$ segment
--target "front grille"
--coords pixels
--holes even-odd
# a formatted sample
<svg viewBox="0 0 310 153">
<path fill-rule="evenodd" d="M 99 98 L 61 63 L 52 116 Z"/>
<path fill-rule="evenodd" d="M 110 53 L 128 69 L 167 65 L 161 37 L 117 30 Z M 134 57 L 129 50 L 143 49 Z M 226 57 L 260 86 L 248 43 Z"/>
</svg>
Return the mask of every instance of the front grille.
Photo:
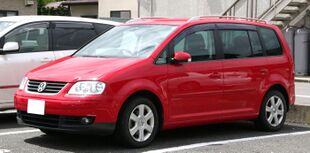
<svg viewBox="0 0 310 153">
<path fill-rule="evenodd" d="M 27 90 L 28 92 L 44 94 L 56 94 L 60 92 L 66 84 L 67 83 L 61 82 L 57 82 L 41 81 L 33 80 L 29 80 L 27 86 Z M 40 84 L 45 82 L 46 84 L 45 89 L 39 92 L 38 89 Z"/>
<path fill-rule="evenodd" d="M 48 127 L 52 128 L 69 127 L 79 126 L 86 125 L 81 122 L 81 121 L 83 117 L 67 116 L 49 115 L 42 115 L 30 114 L 26 112 L 22 111 L 18 111 L 17 115 L 24 123 L 35 126 Z M 87 117 L 92 120 L 92 122 L 94 121 L 94 117 Z"/>
</svg>

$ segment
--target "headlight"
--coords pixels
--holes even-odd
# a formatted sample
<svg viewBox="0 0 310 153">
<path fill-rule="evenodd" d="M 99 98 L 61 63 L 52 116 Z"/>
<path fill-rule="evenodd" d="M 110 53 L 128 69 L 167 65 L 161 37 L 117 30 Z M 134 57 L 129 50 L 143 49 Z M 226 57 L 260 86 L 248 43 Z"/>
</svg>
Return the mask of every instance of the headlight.
<svg viewBox="0 0 310 153">
<path fill-rule="evenodd" d="M 24 77 L 21 82 L 19 86 L 20 91 L 21 90 L 25 90 L 24 89 L 27 83 L 28 79 L 27 77 Z"/>
<path fill-rule="evenodd" d="M 75 83 L 71 88 L 68 93 L 68 94 L 79 95 L 93 95 L 102 94 L 105 88 L 105 83 L 104 83 L 97 81 L 82 81 Z"/>
</svg>

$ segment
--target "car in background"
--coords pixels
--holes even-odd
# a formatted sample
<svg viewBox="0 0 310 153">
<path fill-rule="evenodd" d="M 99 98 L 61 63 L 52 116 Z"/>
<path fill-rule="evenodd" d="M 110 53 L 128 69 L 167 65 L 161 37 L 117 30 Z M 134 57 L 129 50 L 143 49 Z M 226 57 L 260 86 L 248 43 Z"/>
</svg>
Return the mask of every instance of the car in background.
<svg viewBox="0 0 310 153">
<path fill-rule="evenodd" d="M 0 18 L 0 111 L 14 108 L 13 100 L 14 94 L 18 87 L 20 81 L 26 72 L 40 65 L 72 54 L 79 48 L 96 37 L 112 28 L 120 23 L 105 20 L 89 19 L 85 18 L 52 16 L 16 16 L 12 17 L 6 17 Z"/>
</svg>

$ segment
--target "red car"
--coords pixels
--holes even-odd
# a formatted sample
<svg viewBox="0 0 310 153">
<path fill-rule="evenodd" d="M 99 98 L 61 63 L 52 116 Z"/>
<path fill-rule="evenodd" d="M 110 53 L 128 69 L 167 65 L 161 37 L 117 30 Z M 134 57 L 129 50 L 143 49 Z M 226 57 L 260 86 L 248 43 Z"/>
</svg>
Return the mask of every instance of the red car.
<svg viewBox="0 0 310 153">
<path fill-rule="evenodd" d="M 295 99 L 293 61 L 286 41 L 279 28 L 259 20 L 228 17 L 197 17 L 190 19 L 147 18 L 131 21 L 123 25 L 117 26 L 82 48 L 73 55 L 47 64 L 37 68 L 28 73 L 23 80 L 15 96 L 15 106 L 18 111 L 18 124 L 39 128 L 45 134 L 72 133 L 114 134 L 121 143 L 131 147 L 142 147 L 151 143 L 159 130 L 237 120 L 253 120 L 259 128 L 268 131 L 280 130 L 283 126 L 289 106 L 293 104 Z"/>
</svg>

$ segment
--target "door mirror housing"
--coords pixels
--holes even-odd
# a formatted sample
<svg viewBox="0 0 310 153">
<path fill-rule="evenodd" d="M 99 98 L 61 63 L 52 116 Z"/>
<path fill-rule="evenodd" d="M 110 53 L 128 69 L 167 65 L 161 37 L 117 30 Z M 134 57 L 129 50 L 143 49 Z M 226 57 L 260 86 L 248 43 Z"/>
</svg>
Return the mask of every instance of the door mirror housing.
<svg viewBox="0 0 310 153">
<path fill-rule="evenodd" d="M 4 45 L 2 50 L 4 51 L 2 52 L 9 52 L 18 51 L 19 49 L 19 44 L 16 42 L 6 42 Z"/>
<path fill-rule="evenodd" d="M 191 55 L 185 52 L 178 51 L 176 52 L 175 53 L 173 59 L 173 61 L 178 62 L 190 62 L 191 60 Z"/>
</svg>

